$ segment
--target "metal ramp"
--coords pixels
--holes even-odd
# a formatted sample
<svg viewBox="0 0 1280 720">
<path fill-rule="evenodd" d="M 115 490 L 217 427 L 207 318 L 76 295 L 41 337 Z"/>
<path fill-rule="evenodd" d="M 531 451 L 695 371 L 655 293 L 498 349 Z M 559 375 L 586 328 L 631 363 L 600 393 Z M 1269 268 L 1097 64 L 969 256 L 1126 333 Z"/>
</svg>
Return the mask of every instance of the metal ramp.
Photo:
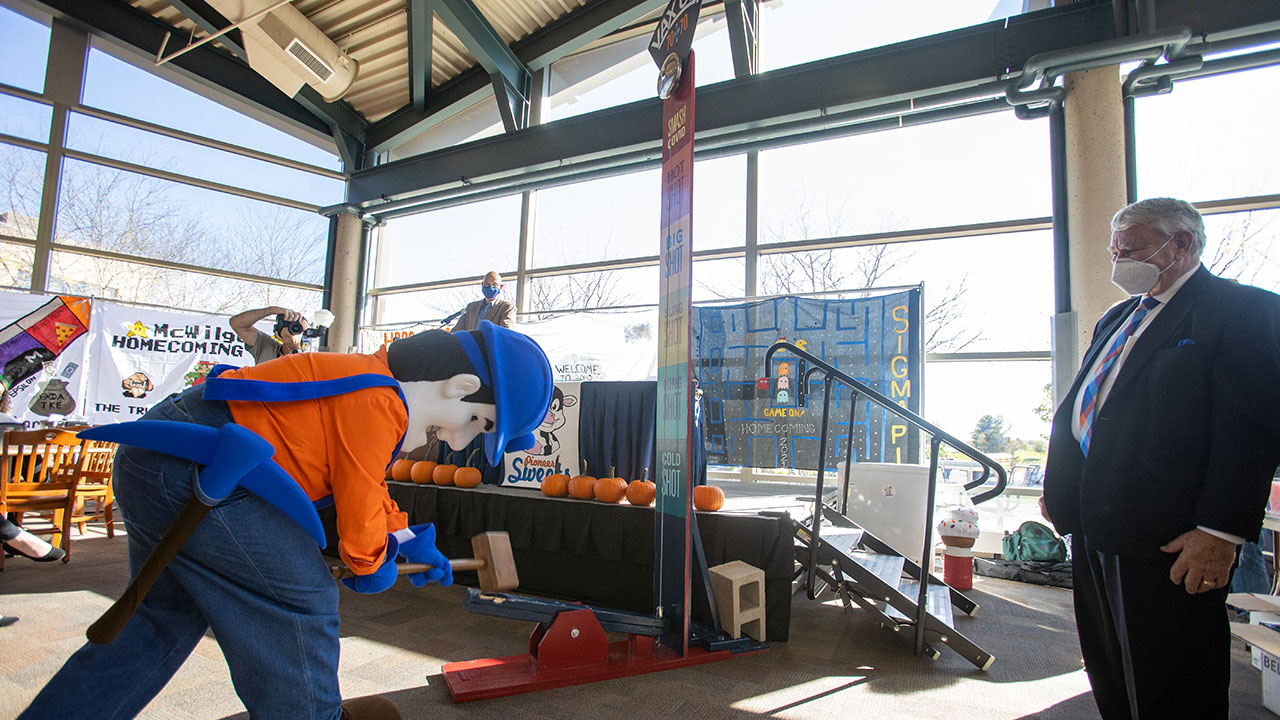
<svg viewBox="0 0 1280 720">
<path fill-rule="evenodd" d="M 947 646 L 982 670 L 988 670 L 995 658 L 957 629 L 953 608 L 970 617 L 976 613 L 979 604 L 933 575 L 921 569 L 931 564 L 934 548 L 927 543 L 928 529 L 932 528 L 940 452 L 943 442 L 983 466 L 982 476 L 965 485 L 966 491 L 980 487 L 994 474 L 995 484 L 972 497 L 974 505 L 1001 494 L 1007 483 L 1006 471 L 993 460 L 870 387 L 793 344 L 782 341 L 771 346 L 765 356 L 765 378 L 769 377 L 774 353 L 782 349 L 803 359 L 809 365 L 801 382 L 806 388 L 812 375 L 824 376 L 822 414 L 818 456 L 825 459 L 833 380 L 851 388 L 848 423 L 852 427 L 858 400 L 861 396 L 896 415 L 900 421 L 929 435 L 930 459 L 921 562 L 911 560 L 853 522 L 846 514 L 848 500 L 842 491 L 833 497 L 824 486 L 825 463 L 819 463 L 811 517 L 792 520 L 796 544 L 796 571 L 793 581 L 793 592 L 803 588 L 811 600 L 829 591 L 836 594 L 848 610 L 855 605 L 876 616 L 882 626 L 898 631 L 910 630 L 916 654 L 938 659 L 940 646 Z M 844 464 L 846 475 L 839 488 L 849 488 L 848 472 L 855 459 L 849 456 Z"/>
</svg>

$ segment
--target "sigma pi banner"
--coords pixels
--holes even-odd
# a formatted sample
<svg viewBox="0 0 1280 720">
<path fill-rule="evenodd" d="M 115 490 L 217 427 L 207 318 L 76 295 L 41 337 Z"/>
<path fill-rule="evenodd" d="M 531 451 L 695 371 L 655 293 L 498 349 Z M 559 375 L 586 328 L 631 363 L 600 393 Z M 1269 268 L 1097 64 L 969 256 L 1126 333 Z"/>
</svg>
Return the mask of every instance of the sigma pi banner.
<svg viewBox="0 0 1280 720">
<path fill-rule="evenodd" d="M 11 415 L 28 423 L 54 416 L 77 416 L 82 413 L 79 403 L 82 393 L 91 304 L 89 299 L 72 296 L 57 296 L 22 293 L 0 293 L 0 365 L 3 369 L 3 383 L 11 398 Z"/>
<path fill-rule="evenodd" d="M 551 403 L 542 423 L 533 431 L 537 444 L 527 451 L 506 454 L 502 484 L 538 489 L 542 480 L 549 475 L 559 473 L 573 475 L 579 473 L 580 382 L 555 382 Z"/>
<path fill-rule="evenodd" d="M 241 366 L 253 363 L 245 347 L 230 328 L 225 317 L 141 308 L 99 301 L 94 306 L 95 319 L 91 350 L 93 377 L 86 400 L 86 412 L 91 422 L 97 424 L 136 419 L 157 402 L 171 394 L 202 383 L 215 364 Z"/>
</svg>

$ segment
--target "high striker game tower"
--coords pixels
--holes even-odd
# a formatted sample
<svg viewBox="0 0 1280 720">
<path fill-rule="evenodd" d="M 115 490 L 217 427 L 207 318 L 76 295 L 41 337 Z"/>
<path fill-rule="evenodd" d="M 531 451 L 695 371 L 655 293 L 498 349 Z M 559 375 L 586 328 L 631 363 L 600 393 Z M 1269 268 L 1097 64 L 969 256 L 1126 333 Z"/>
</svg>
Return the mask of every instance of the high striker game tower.
<svg viewBox="0 0 1280 720">
<path fill-rule="evenodd" d="M 455 702 L 504 696 L 711 662 L 765 649 L 766 645 L 746 637 L 731 639 L 720 631 L 691 501 L 691 298 L 695 56 L 691 47 L 702 0 L 670 0 L 650 43 L 650 51 L 659 69 L 658 92 L 663 101 L 659 306 L 658 407 L 656 422 L 657 485 L 654 536 L 654 612 L 651 616 L 511 594 L 487 594 L 471 589 L 465 602 L 469 610 L 484 614 L 537 621 L 527 654 L 446 664 L 442 670 Z M 698 602 L 709 626 L 700 627 L 691 621 L 691 603 Z M 609 644 L 606 631 L 627 633 L 628 638 Z"/>
</svg>

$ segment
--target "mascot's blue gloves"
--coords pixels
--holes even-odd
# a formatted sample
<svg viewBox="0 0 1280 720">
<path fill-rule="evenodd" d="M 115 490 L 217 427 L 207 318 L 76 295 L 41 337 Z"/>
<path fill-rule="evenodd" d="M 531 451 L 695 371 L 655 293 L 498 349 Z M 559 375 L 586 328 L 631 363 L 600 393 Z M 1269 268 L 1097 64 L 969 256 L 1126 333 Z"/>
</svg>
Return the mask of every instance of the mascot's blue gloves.
<svg viewBox="0 0 1280 720">
<path fill-rule="evenodd" d="M 379 593 L 391 587 L 397 578 L 397 572 L 395 560 L 398 553 L 399 543 L 396 536 L 389 533 L 387 537 L 387 543 L 384 561 L 374 573 L 348 578 L 341 579 L 342 584 L 350 589 L 363 594 Z"/>
<path fill-rule="evenodd" d="M 433 524 L 428 523 L 412 526 L 396 534 L 400 538 L 399 552 L 408 562 L 426 564 L 432 567 L 431 571 L 409 574 L 409 580 L 414 586 L 421 587 L 431 582 L 437 582 L 442 586 L 450 586 L 453 581 L 451 563 L 435 546 L 435 530 Z"/>
</svg>

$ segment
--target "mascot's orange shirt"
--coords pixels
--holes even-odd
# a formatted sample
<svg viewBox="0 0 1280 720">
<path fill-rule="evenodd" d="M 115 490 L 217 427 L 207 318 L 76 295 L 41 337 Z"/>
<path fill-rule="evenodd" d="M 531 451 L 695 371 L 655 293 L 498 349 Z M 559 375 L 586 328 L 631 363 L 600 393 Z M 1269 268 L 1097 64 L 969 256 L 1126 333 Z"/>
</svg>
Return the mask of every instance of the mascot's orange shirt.
<svg viewBox="0 0 1280 720">
<path fill-rule="evenodd" d="M 274 460 L 299 484 L 313 502 L 332 495 L 335 507 L 341 559 L 357 574 L 372 574 L 384 560 L 387 533 L 407 528 L 407 517 L 390 498 L 384 478 L 386 467 L 408 424 L 406 407 L 392 387 L 376 387 L 319 399 L 279 402 L 229 401 L 230 412 L 237 423 L 259 434 L 275 448 Z M 367 373 L 391 376 L 384 348 L 373 354 L 304 353 L 287 355 L 263 364 L 226 371 L 221 377 L 283 382 L 328 380 Z"/>
</svg>

